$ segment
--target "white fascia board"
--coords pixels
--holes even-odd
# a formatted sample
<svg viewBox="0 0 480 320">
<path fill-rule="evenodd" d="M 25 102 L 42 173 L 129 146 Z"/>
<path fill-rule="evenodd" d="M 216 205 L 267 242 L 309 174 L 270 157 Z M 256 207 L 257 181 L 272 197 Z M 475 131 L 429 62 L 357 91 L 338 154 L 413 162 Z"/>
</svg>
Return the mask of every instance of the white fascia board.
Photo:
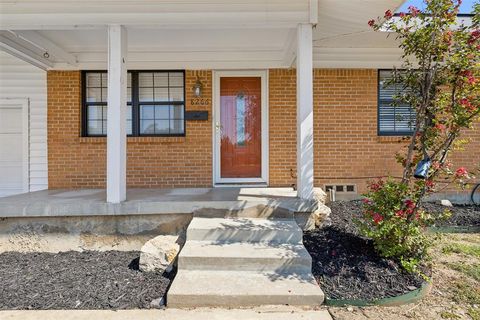
<svg viewBox="0 0 480 320">
<path fill-rule="evenodd" d="M 56 61 L 62 61 L 74 66 L 78 63 L 76 57 L 65 50 L 55 43 L 39 34 L 37 31 L 15 31 L 14 33 L 28 40 L 41 46 L 46 49 L 48 53 L 52 56 L 54 56 Z"/>
<path fill-rule="evenodd" d="M 50 61 L 22 45 L 14 41 L 8 37 L 0 31 L 0 49 L 5 52 L 6 52 L 20 59 L 21 60 L 33 65 L 41 69 L 46 70 L 52 68 L 54 64 Z"/>
<path fill-rule="evenodd" d="M 294 27 L 300 22 L 305 22 L 309 20 L 309 12 L 205 12 L 201 13 L 197 12 L 183 12 L 181 13 L 90 13 L 86 14 L 66 13 L 18 14 L 2 14 L 0 25 L 0 30 L 65 30 L 98 27 L 110 24 L 121 24 L 125 26 L 146 26 L 196 28 L 207 26 L 216 27 L 224 27 L 222 26 L 249 28 L 262 27 L 277 28 Z"/>
</svg>

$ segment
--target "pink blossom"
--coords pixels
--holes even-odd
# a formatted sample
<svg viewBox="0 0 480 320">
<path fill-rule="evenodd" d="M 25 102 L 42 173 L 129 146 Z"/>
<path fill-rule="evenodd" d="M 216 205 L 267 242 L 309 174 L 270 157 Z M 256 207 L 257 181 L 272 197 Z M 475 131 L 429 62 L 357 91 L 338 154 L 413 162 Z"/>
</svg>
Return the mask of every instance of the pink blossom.
<svg viewBox="0 0 480 320">
<path fill-rule="evenodd" d="M 413 16 L 411 17 L 416 17 L 420 12 L 420 11 L 417 7 L 413 6 L 409 6 L 408 9 L 410 13 Z"/>
<path fill-rule="evenodd" d="M 468 44 L 472 45 L 473 43 L 479 39 L 480 39 L 480 29 L 475 29 L 477 30 L 473 30 L 470 35 L 468 42 Z"/>
<path fill-rule="evenodd" d="M 397 210 L 395 214 L 398 218 L 399 217 L 403 218 L 405 216 L 405 212 L 402 210 L 398 210 L 398 212 Z"/>
<path fill-rule="evenodd" d="M 433 180 L 427 180 L 425 183 L 426 187 L 429 189 L 433 189 L 435 186 L 435 184 Z"/>
<path fill-rule="evenodd" d="M 372 19 L 368 21 L 368 24 L 370 27 L 374 27 L 375 23 L 376 22 Z"/>
<path fill-rule="evenodd" d="M 416 205 L 412 200 L 408 199 L 406 201 L 405 199 L 405 204 L 408 209 L 414 209 Z"/>
<path fill-rule="evenodd" d="M 372 204 L 372 200 L 367 198 L 363 198 L 362 201 L 363 203 L 368 205 Z"/>
<path fill-rule="evenodd" d="M 386 12 L 385 10 L 385 16 L 384 14 L 385 19 L 389 20 L 390 19 L 393 17 L 393 14 L 391 10 L 387 10 Z"/>
<path fill-rule="evenodd" d="M 438 123 L 435 125 L 435 128 L 442 132 L 446 130 L 446 126 L 444 124 Z"/>
<path fill-rule="evenodd" d="M 462 177 L 466 177 L 468 174 L 468 172 L 466 168 L 465 167 L 461 167 L 457 169 L 455 173 L 455 176 L 460 178 Z"/>
<path fill-rule="evenodd" d="M 375 224 L 379 224 L 384 219 L 383 216 L 378 213 L 374 213 L 373 216 L 373 220 Z"/>
</svg>

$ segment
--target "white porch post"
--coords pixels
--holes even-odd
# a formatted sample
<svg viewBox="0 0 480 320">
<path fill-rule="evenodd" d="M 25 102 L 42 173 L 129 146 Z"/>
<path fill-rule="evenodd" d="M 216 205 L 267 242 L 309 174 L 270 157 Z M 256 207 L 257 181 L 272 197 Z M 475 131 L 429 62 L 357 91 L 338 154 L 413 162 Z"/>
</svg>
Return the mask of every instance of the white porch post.
<svg viewBox="0 0 480 320">
<path fill-rule="evenodd" d="M 126 111 L 127 75 L 126 63 L 127 47 L 127 32 L 124 26 L 118 25 L 108 25 L 108 86 L 107 131 L 107 202 L 114 203 L 119 203 L 126 200 Z"/>
<path fill-rule="evenodd" d="M 313 169 L 313 79 L 312 24 L 299 24 L 297 30 L 297 104 L 297 194 L 299 198 L 306 199 L 313 199 L 314 176 Z"/>
</svg>

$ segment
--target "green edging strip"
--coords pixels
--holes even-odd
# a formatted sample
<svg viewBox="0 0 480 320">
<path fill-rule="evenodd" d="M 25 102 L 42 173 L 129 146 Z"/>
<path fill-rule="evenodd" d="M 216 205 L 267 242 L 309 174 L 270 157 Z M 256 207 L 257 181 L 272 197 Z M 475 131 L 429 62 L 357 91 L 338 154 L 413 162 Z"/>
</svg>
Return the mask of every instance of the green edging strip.
<svg viewBox="0 0 480 320">
<path fill-rule="evenodd" d="M 360 307 L 369 306 L 395 306 L 407 304 L 419 301 L 427 295 L 430 291 L 432 286 L 432 281 L 425 283 L 419 288 L 408 293 L 398 296 L 394 297 L 390 297 L 376 300 L 363 300 L 333 299 L 325 298 L 325 305 L 341 307 L 342 306 L 356 306 Z"/>
<path fill-rule="evenodd" d="M 428 230 L 429 232 L 438 233 L 480 233 L 480 226 L 440 226 L 438 227 L 429 227 Z"/>
</svg>

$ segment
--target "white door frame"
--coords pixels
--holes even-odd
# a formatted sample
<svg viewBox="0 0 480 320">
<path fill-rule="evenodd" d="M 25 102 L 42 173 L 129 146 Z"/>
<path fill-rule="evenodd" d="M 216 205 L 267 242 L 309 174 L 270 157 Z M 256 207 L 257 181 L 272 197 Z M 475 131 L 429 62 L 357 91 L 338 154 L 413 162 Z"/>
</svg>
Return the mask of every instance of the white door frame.
<svg viewBox="0 0 480 320">
<path fill-rule="evenodd" d="M 29 100 L 26 98 L 16 98 L 12 99 L 4 98 L 0 100 L 0 108 L 10 109 L 22 107 L 22 162 L 23 182 L 22 191 L 25 193 L 30 191 L 29 174 L 29 161 L 30 157 L 29 150 L 29 134 L 30 130 L 29 125 Z"/>
<path fill-rule="evenodd" d="M 255 184 L 268 184 L 269 154 L 269 143 L 268 104 L 268 72 L 265 70 L 244 70 L 232 71 L 213 71 L 213 115 L 212 119 L 213 149 L 213 179 L 214 185 L 219 184 L 237 184 L 239 183 L 246 184 L 250 183 Z M 219 127 L 220 121 L 220 77 L 251 77 L 256 76 L 261 78 L 261 147 L 262 156 L 261 159 L 261 178 L 221 178 L 221 164 L 220 166 L 221 151 L 220 140 L 221 140 Z"/>
</svg>

